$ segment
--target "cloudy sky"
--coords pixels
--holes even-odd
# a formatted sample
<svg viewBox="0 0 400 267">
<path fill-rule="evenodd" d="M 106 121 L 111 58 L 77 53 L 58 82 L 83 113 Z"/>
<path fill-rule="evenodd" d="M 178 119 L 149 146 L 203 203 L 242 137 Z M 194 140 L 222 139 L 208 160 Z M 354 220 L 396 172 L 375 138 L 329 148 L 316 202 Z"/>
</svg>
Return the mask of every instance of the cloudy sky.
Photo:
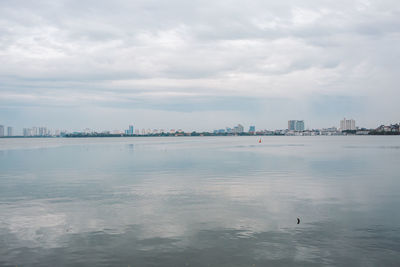
<svg viewBox="0 0 400 267">
<path fill-rule="evenodd" d="M 342 117 L 354 118 L 358 126 L 374 127 L 382 123 L 399 122 L 400 38 L 400 3 L 396 0 L 377 0 L 241 1 L 180 1 L 176 0 L 160 1 L 102 1 L 98 0 L 76 1 L 33 1 L 1 0 L 0 6 L 0 123 L 18 128 L 43 125 L 53 128 L 80 129 L 88 127 L 95 129 L 125 129 L 130 122 L 141 128 L 181 128 L 187 130 L 210 130 L 241 123 L 247 127 L 254 123 L 258 129 L 286 128 L 288 119 L 304 119 L 308 128 L 338 126 Z"/>
</svg>

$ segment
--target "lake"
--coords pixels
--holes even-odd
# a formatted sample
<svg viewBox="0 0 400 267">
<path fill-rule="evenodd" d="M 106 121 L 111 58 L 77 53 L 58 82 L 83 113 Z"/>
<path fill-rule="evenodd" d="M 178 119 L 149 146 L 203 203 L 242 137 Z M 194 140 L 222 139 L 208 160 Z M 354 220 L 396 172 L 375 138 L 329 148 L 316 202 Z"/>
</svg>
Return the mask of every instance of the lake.
<svg viewBox="0 0 400 267">
<path fill-rule="evenodd" d="M 400 136 L 317 136 L 313 137 L 265 136 L 259 144 L 259 137 L 181 137 L 67 138 L 30 138 L 0 139 L 0 266 L 329 266 L 400 266 Z"/>
</svg>

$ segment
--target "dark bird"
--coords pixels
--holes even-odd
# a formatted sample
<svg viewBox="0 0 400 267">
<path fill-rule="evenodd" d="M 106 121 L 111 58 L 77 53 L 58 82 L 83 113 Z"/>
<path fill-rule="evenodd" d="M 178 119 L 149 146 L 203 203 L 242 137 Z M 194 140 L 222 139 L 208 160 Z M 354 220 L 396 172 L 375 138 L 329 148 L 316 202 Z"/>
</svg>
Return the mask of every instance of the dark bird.
<svg viewBox="0 0 400 267">
<path fill-rule="evenodd" d="M 301 219 L 297 218 L 297 224 L 300 224 L 300 220 Z"/>
</svg>

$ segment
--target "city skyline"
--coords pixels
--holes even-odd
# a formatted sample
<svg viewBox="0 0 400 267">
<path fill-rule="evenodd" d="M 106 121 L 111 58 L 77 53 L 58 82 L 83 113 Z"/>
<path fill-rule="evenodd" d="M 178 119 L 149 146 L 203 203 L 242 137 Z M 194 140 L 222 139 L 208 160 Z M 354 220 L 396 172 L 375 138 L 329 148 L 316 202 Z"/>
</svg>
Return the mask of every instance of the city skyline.
<svg viewBox="0 0 400 267">
<path fill-rule="evenodd" d="M 260 125 L 274 129 L 286 127 L 286 121 L 295 118 L 305 118 L 309 127 L 320 128 L 336 125 L 338 118 L 349 117 L 357 118 L 359 124 L 369 128 L 399 120 L 400 108 L 396 100 L 400 98 L 398 72 L 400 65 L 396 57 L 400 52 L 400 7 L 395 0 L 379 1 L 341 0 L 329 2 L 314 1 L 293 3 L 287 0 L 277 2 L 256 1 L 251 5 L 238 1 L 230 1 L 223 4 L 207 1 L 192 5 L 176 0 L 166 2 L 138 1 L 89 1 L 85 2 L 44 0 L 39 2 L 4 1 L 0 2 L 0 16 L 4 30 L 0 35 L 0 52 L 3 63 L 0 67 L 0 123 L 20 129 L 34 125 L 46 125 L 51 128 L 82 129 L 86 127 L 98 129 L 120 129 L 131 120 L 146 128 L 185 127 L 192 130 L 211 129 L 240 122 L 246 125 Z"/>
<path fill-rule="evenodd" d="M 62 132 L 103 132 L 107 131 L 129 135 L 138 135 L 155 131 L 163 131 L 168 132 L 175 129 L 180 130 L 184 129 L 185 132 L 210 132 L 221 131 L 222 128 L 227 131 L 238 132 L 247 132 L 243 129 L 247 127 L 249 128 L 248 132 L 255 132 L 256 126 L 253 124 L 248 124 L 240 123 L 234 126 L 225 126 L 221 128 L 221 125 L 213 128 L 200 128 L 170 127 L 156 127 L 158 126 L 145 127 L 141 126 L 137 128 L 136 124 L 130 123 L 126 129 L 126 125 L 119 128 L 96 128 L 85 126 L 84 128 L 50 127 L 42 125 L 43 126 L 36 126 L 24 127 L 20 129 L 13 126 L 0 125 L 0 136 L 11 136 L 7 133 L 11 133 L 16 136 L 35 136 L 58 135 Z M 356 130 L 355 119 L 346 120 L 345 118 L 347 124 L 351 123 L 352 127 L 343 127 L 344 121 L 342 120 L 337 124 L 325 127 L 310 127 L 309 123 L 306 128 L 305 120 L 287 120 L 286 127 L 278 128 L 266 127 L 260 126 L 264 130 L 285 130 L 283 129 L 298 131 L 334 128 L 345 130 Z M 357 128 L 369 128 L 367 127 L 357 125 Z M 387 125 L 381 123 L 377 125 Z M 372 130 L 374 127 L 370 127 Z M 1 135 L 2 131 L 4 135 Z M 3 132 L 1 129 L 2 126 Z"/>
<path fill-rule="evenodd" d="M 355 119 L 347 119 L 345 118 L 339 121 L 339 127 L 334 126 L 322 128 L 305 128 L 305 120 L 289 120 L 286 129 L 257 128 L 255 125 L 249 125 L 247 131 L 241 123 L 235 125 L 222 128 L 202 130 L 189 130 L 182 128 L 140 128 L 133 124 L 129 124 L 127 129 L 103 129 L 99 130 L 88 128 L 81 130 L 53 129 L 43 126 L 39 127 L 23 128 L 21 134 L 14 132 L 14 128 L 10 126 L 6 127 L 0 124 L 0 137 L 24 136 L 25 137 L 40 137 L 53 136 L 80 135 L 89 136 L 94 134 L 107 135 L 128 136 L 176 134 L 179 135 L 182 133 L 207 133 L 217 135 L 234 135 L 238 134 L 263 135 L 298 135 L 294 133 L 300 133 L 299 135 L 341 135 L 341 133 L 352 134 L 366 135 L 370 132 L 377 134 L 384 132 L 393 132 L 398 133 L 400 123 L 380 124 L 372 129 L 357 125 Z M 7 135 L 4 133 L 7 128 Z"/>
<path fill-rule="evenodd" d="M 104 129 L 97 129 L 86 127 L 83 129 L 79 129 L 53 128 L 45 126 L 41 126 L 23 127 L 20 131 L 11 126 L 0 125 L 0 136 L 48 136 L 59 135 L 63 132 L 66 133 L 77 132 L 88 133 L 99 132 L 97 133 L 105 132 L 109 132 L 113 134 L 138 135 L 155 133 L 162 132 L 173 132 L 177 131 L 192 132 L 213 132 L 217 131 L 221 132 L 232 133 L 255 132 L 258 130 L 284 130 L 284 128 L 276 129 L 265 127 L 258 128 L 254 125 L 250 124 L 245 126 L 239 123 L 239 124 L 231 126 L 225 126 L 224 128 L 214 129 L 200 129 L 195 130 L 191 129 L 186 129 L 183 127 L 169 127 L 165 128 L 155 127 L 144 128 L 138 127 L 134 124 L 129 124 L 127 129 L 123 127 L 118 129 L 102 128 Z M 288 126 L 287 130 L 291 130 L 300 131 L 306 130 L 304 127 L 304 120 L 300 121 L 293 121 L 302 123 L 301 128 L 292 129 Z M 244 130 L 246 126 L 247 126 L 248 130 Z M 335 128 L 337 126 L 331 126 Z"/>
<path fill-rule="evenodd" d="M 52 124 L 44 122 L 39 124 L 29 123 L 22 123 L 10 122 L 10 124 L 4 123 L 10 120 L 3 120 L 2 125 L 7 128 L 9 126 L 13 128 L 12 132 L 16 132 L 22 134 L 24 128 L 38 128 L 43 127 L 51 129 L 56 129 L 72 131 L 81 131 L 85 129 L 93 129 L 100 131 L 107 129 L 119 130 L 123 130 L 125 134 L 127 122 L 123 122 L 114 127 L 109 125 L 113 125 L 113 123 L 104 123 L 104 126 L 97 127 L 89 122 L 81 127 L 72 125 L 70 128 L 65 125 L 70 125 L 70 123 L 62 124 L 64 123 L 58 123 Z M 227 127 L 229 125 L 238 124 L 237 120 L 233 119 L 226 123 L 218 124 L 214 123 L 210 123 L 211 126 L 198 127 L 194 126 L 190 127 L 186 127 L 182 124 L 176 123 L 173 125 L 169 125 L 165 123 L 162 123 L 158 125 L 150 123 L 141 124 L 141 128 L 147 129 L 151 128 L 152 129 L 156 128 L 159 129 L 173 129 L 184 128 L 190 131 L 209 131 L 210 129 L 214 129 L 221 128 L 221 126 Z M 338 118 L 331 124 L 325 123 L 321 126 L 317 126 L 308 120 L 306 126 L 305 124 L 304 129 L 318 129 L 334 127 L 340 128 L 340 121 Z M 274 123 L 269 123 L 263 124 L 262 128 L 269 129 L 284 129 L 288 128 L 288 122 L 290 120 L 283 120 L 278 123 L 279 127 L 273 127 Z M 373 128 L 377 125 L 385 124 L 389 124 L 393 122 L 388 120 L 379 120 L 376 124 L 369 127 L 364 125 L 361 127 L 369 128 Z M 253 122 L 241 122 L 245 127 L 249 127 L 256 124 Z M 6 133 L 7 129 L 5 128 L 4 130 Z"/>
</svg>

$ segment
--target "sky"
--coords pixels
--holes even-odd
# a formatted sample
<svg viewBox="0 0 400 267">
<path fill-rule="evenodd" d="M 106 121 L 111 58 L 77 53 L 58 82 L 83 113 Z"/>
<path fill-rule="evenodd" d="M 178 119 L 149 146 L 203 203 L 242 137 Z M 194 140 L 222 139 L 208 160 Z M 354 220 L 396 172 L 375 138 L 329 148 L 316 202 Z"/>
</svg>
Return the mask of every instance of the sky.
<svg viewBox="0 0 400 267">
<path fill-rule="evenodd" d="M 211 1 L 145 0 L 141 1 L 63 0 L 35 1 L 1 0 L 0 8 L 0 124 L 20 129 L 24 127 L 41 126 L 71 130 L 92 129 L 126 129 L 130 123 L 139 128 L 153 128 L 195 130 L 209 130 L 223 128 L 241 123 L 246 127 L 253 125 L 258 129 L 285 129 L 289 119 L 303 119 L 309 129 L 337 126 L 343 117 L 356 119 L 356 126 L 374 128 L 380 125 L 400 122 L 399 88 L 400 62 L 400 3 L 396 0 L 349 0 Z"/>
</svg>

